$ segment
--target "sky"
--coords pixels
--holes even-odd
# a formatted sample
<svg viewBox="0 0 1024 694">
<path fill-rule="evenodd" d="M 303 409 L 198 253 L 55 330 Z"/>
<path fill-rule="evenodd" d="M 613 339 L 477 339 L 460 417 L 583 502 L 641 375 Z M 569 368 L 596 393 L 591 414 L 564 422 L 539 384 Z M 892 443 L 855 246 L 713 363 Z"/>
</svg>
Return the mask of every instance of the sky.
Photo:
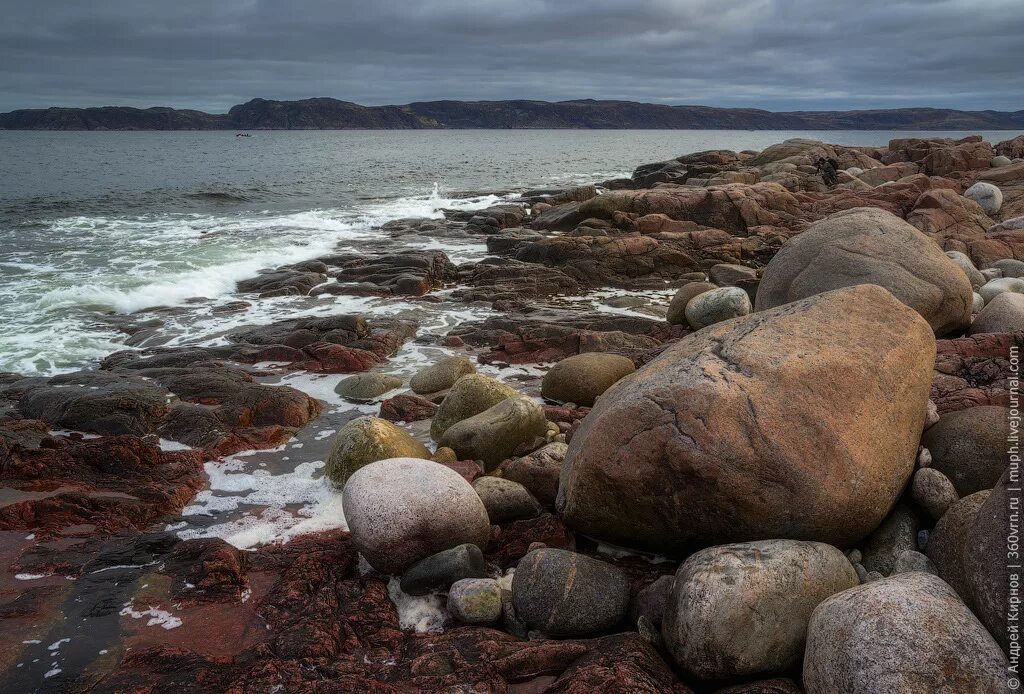
<svg viewBox="0 0 1024 694">
<path fill-rule="evenodd" d="M 0 0 L 0 111 L 51 106 L 159 105 L 219 112 L 252 98 L 287 99 L 327 96 L 373 106 L 442 99 L 623 99 L 655 103 L 753 107 L 775 110 L 821 110 L 917 106 L 1007 110 L 1024 110 L 1024 0 L 303 0 Z"/>
</svg>

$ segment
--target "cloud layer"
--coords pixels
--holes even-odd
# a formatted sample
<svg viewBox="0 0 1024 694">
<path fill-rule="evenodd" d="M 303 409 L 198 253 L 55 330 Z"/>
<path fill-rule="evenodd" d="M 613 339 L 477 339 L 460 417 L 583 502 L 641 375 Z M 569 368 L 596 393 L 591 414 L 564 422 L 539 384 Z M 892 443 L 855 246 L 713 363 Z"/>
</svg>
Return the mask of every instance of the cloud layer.
<svg viewBox="0 0 1024 694">
<path fill-rule="evenodd" d="M 253 97 L 288 99 L 327 96 L 373 105 L 440 99 L 626 99 L 659 103 L 762 107 L 778 111 L 917 106 L 1010 110 L 1024 110 L 1024 0 L 549 0 L 178 0 L 169 3 L 150 0 L 0 0 L 0 111 L 42 106 L 165 105 L 218 112 Z"/>
</svg>

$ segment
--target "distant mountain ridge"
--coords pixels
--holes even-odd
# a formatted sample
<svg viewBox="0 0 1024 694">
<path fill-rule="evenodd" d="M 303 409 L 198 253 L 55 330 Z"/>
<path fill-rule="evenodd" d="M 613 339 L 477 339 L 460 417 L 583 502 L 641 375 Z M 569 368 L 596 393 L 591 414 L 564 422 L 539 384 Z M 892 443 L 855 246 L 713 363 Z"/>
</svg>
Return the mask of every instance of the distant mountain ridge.
<svg viewBox="0 0 1024 694">
<path fill-rule="evenodd" d="M 211 114 L 195 110 L 156 107 L 143 109 L 122 107 L 22 109 L 0 114 L 0 130 L 251 130 L 388 129 L 527 129 L 550 128 L 625 129 L 849 130 L 1024 130 L 1024 110 L 1012 112 L 917 108 L 873 110 L 773 112 L 759 109 L 694 106 L 674 106 L 624 101 L 581 100 L 554 102 L 523 100 L 495 101 L 433 101 L 394 106 L 365 106 L 328 97 L 289 101 L 257 99 L 233 107 L 225 114 Z"/>
</svg>

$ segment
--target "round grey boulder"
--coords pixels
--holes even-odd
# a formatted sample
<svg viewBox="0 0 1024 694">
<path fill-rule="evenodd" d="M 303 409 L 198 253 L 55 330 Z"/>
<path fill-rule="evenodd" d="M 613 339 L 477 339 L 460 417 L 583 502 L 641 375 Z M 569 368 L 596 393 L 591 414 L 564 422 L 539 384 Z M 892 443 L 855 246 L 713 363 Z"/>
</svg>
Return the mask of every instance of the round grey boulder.
<svg viewBox="0 0 1024 694">
<path fill-rule="evenodd" d="M 782 672 L 798 663 L 803 653 L 807 627 L 812 611 L 829 596 L 859 585 L 857 572 L 841 551 L 827 544 L 789 540 L 767 540 L 710 547 L 689 557 L 678 570 L 672 593 L 665 611 L 662 633 L 666 645 L 678 666 L 702 679 L 721 679 Z"/>
<path fill-rule="evenodd" d="M 1003 155 L 998 155 L 993 157 L 990 163 L 992 167 L 999 167 L 1008 166 L 1012 164 L 1012 160 L 1008 157 Z"/>
<path fill-rule="evenodd" d="M 357 470 L 349 479 L 344 488 L 342 498 L 345 519 L 354 545 L 374 569 L 383 573 L 397 573 L 417 562 L 447 549 L 468 543 L 484 548 L 489 540 L 490 525 L 486 510 L 478 494 L 464 478 L 449 467 L 431 461 L 409 458 L 396 458 L 372 463 Z"/>
<path fill-rule="evenodd" d="M 990 183 L 979 181 L 971 186 L 964 192 L 964 196 L 978 203 L 982 208 L 986 214 L 991 215 L 998 213 L 1002 205 L 1003 199 L 1002 191 L 996 186 Z"/>
<path fill-rule="evenodd" d="M 978 406 L 943 415 L 937 424 L 926 431 L 921 442 L 930 451 L 932 458 L 932 467 L 947 476 L 960 496 L 966 496 L 975 492 L 993 487 L 1008 464 L 1007 441 L 1010 433 L 1008 408 L 996 406 Z"/>
<path fill-rule="evenodd" d="M 916 514 L 906 505 L 899 503 L 867 539 L 862 548 L 862 564 L 868 572 L 875 571 L 887 576 L 893 572 L 897 558 L 903 551 L 916 548 L 916 538 L 920 523 Z"/>
<path fill-rule="evenodd" d="M 480 547 L 474 544 L 463 544 L 456 547 L 448 549 L 421 560 L 407 569 L 402 576 L 400 583 L 401 590 L 406 594 L 419 596 L 448 589 L 456 581 L 468 578 L 483 578 L 487 576 L 485 561 Z"/>
<path fill-rule="evenodd" d="M 343 485 L 356 470 L 372 462 L 392 458 L 417 458 L 430 459 L 431 453 L 424 445 L 398 426 L 386 420 L 371 416 L 363 416 L 346 423 L 335 435 L 331 451 L 326 462 L 325 473 L 335 484 Z"/>
<path fill-rule="evenodd" d="M 936 576 L 920 572 L 912 572 L 874 581 L 831 596 L 815 609 L 810 620 L 803 666 L 803 684 L 807 694 L 955 694 L 1005 691 L 1007 660 L 996 642 L 948 584 Z"/>
<path fill-rule="evenodd" d="M 443 400 L 432 420 L 430 432 L 433 439 L 438 442 L 448 428 L 456 423 L 480 413 L 507 399 L 519 397 L 519 393 L 513 388 L 490 377 L 480 374 L 469 374 L 458 379 Z"/>
<path fill-rule="evenodd" d="M 512 598 L 516 615 L 529 627 L 550 636 L 577 637 L 591 636 L 611 629 L 625 617 L 629 605 L 630 593 L 629 582 L 622 571 L 608 563 L 566 550 L 545 548 L 531 551 L 520 561 L 513 577 Z"/>
<path fill-rule="evenodd" d="M 986 305 L 980 311 L 973 321 L 969 331 L 970 335 L 989 333 L 1011 333 L 1024 330 L 1024 294 L 1006 292 L 997 295 Z"/>
<path fill-rule="evenodd" d="M 502 590 L 497 580 L 486 578 L 467 578 L 455 582 L 451 587 L 448 594 L 447 607 L 453 618 L 460 622 L 468 624 L 491 624 L 497 622 L 502 614 Z"/>
<path fill-rule="evenodd" d="M 688 324 L 694 329 L 698 330 L 707 326 L 751 313 L 752 308 L 749 296 L 744 290 L 737 287 L 722 287 L 699 295 L 690 300 L 686 306 L 685 313 Z"/>
<path fill-rule="evenodd" d="M 559 478 L 567 449 L 567 443 L 553 442 L 525 456 L 510 459 L 502 463 L 495 471 L 495 475 L 520 483 L 539 501 L 546 506 L 553 506 L 557 495 Z"/>
<path fill-rule="evenodd" d="M 958 251 L 947 251 L 945 254 L 965 273 L 973 288 L 977 288 L 985 284 L 986 280 L 982 274 L 967 255 Z"/>
<path fill-rule="evenodd" d="M 913 500 L 920 506 L 926 510 L 933 520 L 939 520 L 951 506 L 959 500 L 959 496 L 952 482 L 940 471 L 931 467 L 917 469 L 912 480 L 911 491 Z"/>
<path fill-rule="evenodd" d="M 615 354 L 594 352 L 580 354 L 568 357 L 554 364 L 542 378 L 541 395 L 546 399 L 562 403 L 569 402 L 588 407 L 592 406 L 598 397 L 619 380 L 635 371 L 635 366 L 632 360 L 624 356 Z"/>
<path fill-rule="evenodd" d="M 361 373 L 346 378 L 339 382 L 335 389 L 336 393 L 347 399 L 355 401 L 365 401 L 372 400 L 402 385 L 402 380 L 396 377 L 385 374 L 375 373 Z"/>
<path fill-rule="evenodd" d="M 894 569 L 893 574 L 897 574 L 917 571 L 938 574 L 935 566 L 927 556 L 919 551 L 913 550 L 904 550 L 897 558 Z"/>
<path fill-rule="evenodd" d="M 453 449 L 460 458 L 483 461 L 485 470 L 489 471 L 502 461 L 511 457 L 519 446 L 538 437 L 544 437 L 548 429 L 548 423 L 542 407 L 531 399 L 522 396 L 503 400 L 487 410 L 458 422 L 447 428 L 438 441 L 440 446 Z"/>
<path fill-rule="evenodd" d="M 475 373 L 475 365 L 469 358 L 462 356 L 455 356 L 443 359 L 432 365 L 424 368 L 417 372 L 410 380 L 410 389 L 416 394 L 426 394 L 438 392 L 452 387 L 458 379 L 463 376 Z"/>
<path fill-rule="evenodd" d="M 523 485 L 510 480 L 491 476 L 482 476 L 475 480 L 472 485 L 479 495 L 484 504 L 492 524 L 500 524 L 508 522 L 536 517 L 542 512 L 542 506 Z"/>
<path fill-rule="evenodd" d="M 970 321 L 972 301 L 971 285 L 963 271 L 946 256 L 935 241 L 899 217 L 879 208 L 855 208 L 836 213 L 811 225 L 807 230 L 789 239 L 764 269 L 756 296 L 755 309 L 761 311 L 842 287 L 865 284 L 879 285 L 926 319 L 935 333 L 940 335 L 966 328 Z"/>
<path fill-rule="evenodd" d="M 688 325 L 685 313 L 686 307 L 690 300 L 701 294 L 717 289 L 717 285 L 710 282 L 697 281 L 699 282 L 691 282 L 681 287 L 675 294 L 670 302 L 666 316 L 667 321 L 671 324 L 676 325 Z"/>
<path fill-rule="evenodd" d="M 986 304 L 984 299 L 981 295 L 974 291 L 973 296 L 972 311 L 972 315 L 979 314 L 984 308 Z M 972 325 L 973 328 L 973 322 Z"/>
<path fill-rule="evenodd" d="M 990 280 L 978 289 L 978 293 L 984 298 L 986 304 L 990 302 L 997 296 L 1003 293 L 1013 293 L 1024 294 L 1024 278 L 1020 278 L 999 277 Z"/>
<path fill-rule="evenodd" d="M 1001 271 L 1003 277 L 1016 278 L 1020 278 L 1024 277 L 1024 261 L 1013 259 L 1001 259 L 992 264 L 992 267 Z M 1021 218 L 1021 228 L 1024 229 L 1024 217 Z"/>
</svg>

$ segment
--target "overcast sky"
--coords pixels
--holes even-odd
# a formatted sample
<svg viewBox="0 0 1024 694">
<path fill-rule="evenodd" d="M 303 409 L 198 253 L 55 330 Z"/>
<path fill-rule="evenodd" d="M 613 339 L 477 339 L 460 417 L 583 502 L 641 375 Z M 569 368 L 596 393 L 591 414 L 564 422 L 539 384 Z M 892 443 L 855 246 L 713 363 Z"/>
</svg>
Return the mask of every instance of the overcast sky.
<svg viewBox="0 0 1024 694">
<path fill-rule="evenodd" d="M 254 97 L 285 99 L 326 96 L 373 105 L 440 99 L 626 99 L 659 103 L 757 107 L 778 110 L 873 108 L 920 106 L 1010 110 L 1024 109 L 1024 0 L 361 0 L 0 0 L 0 111 L 29 107 L 118 105 L 191 107 L 217 112 Z"/>
</svg>

